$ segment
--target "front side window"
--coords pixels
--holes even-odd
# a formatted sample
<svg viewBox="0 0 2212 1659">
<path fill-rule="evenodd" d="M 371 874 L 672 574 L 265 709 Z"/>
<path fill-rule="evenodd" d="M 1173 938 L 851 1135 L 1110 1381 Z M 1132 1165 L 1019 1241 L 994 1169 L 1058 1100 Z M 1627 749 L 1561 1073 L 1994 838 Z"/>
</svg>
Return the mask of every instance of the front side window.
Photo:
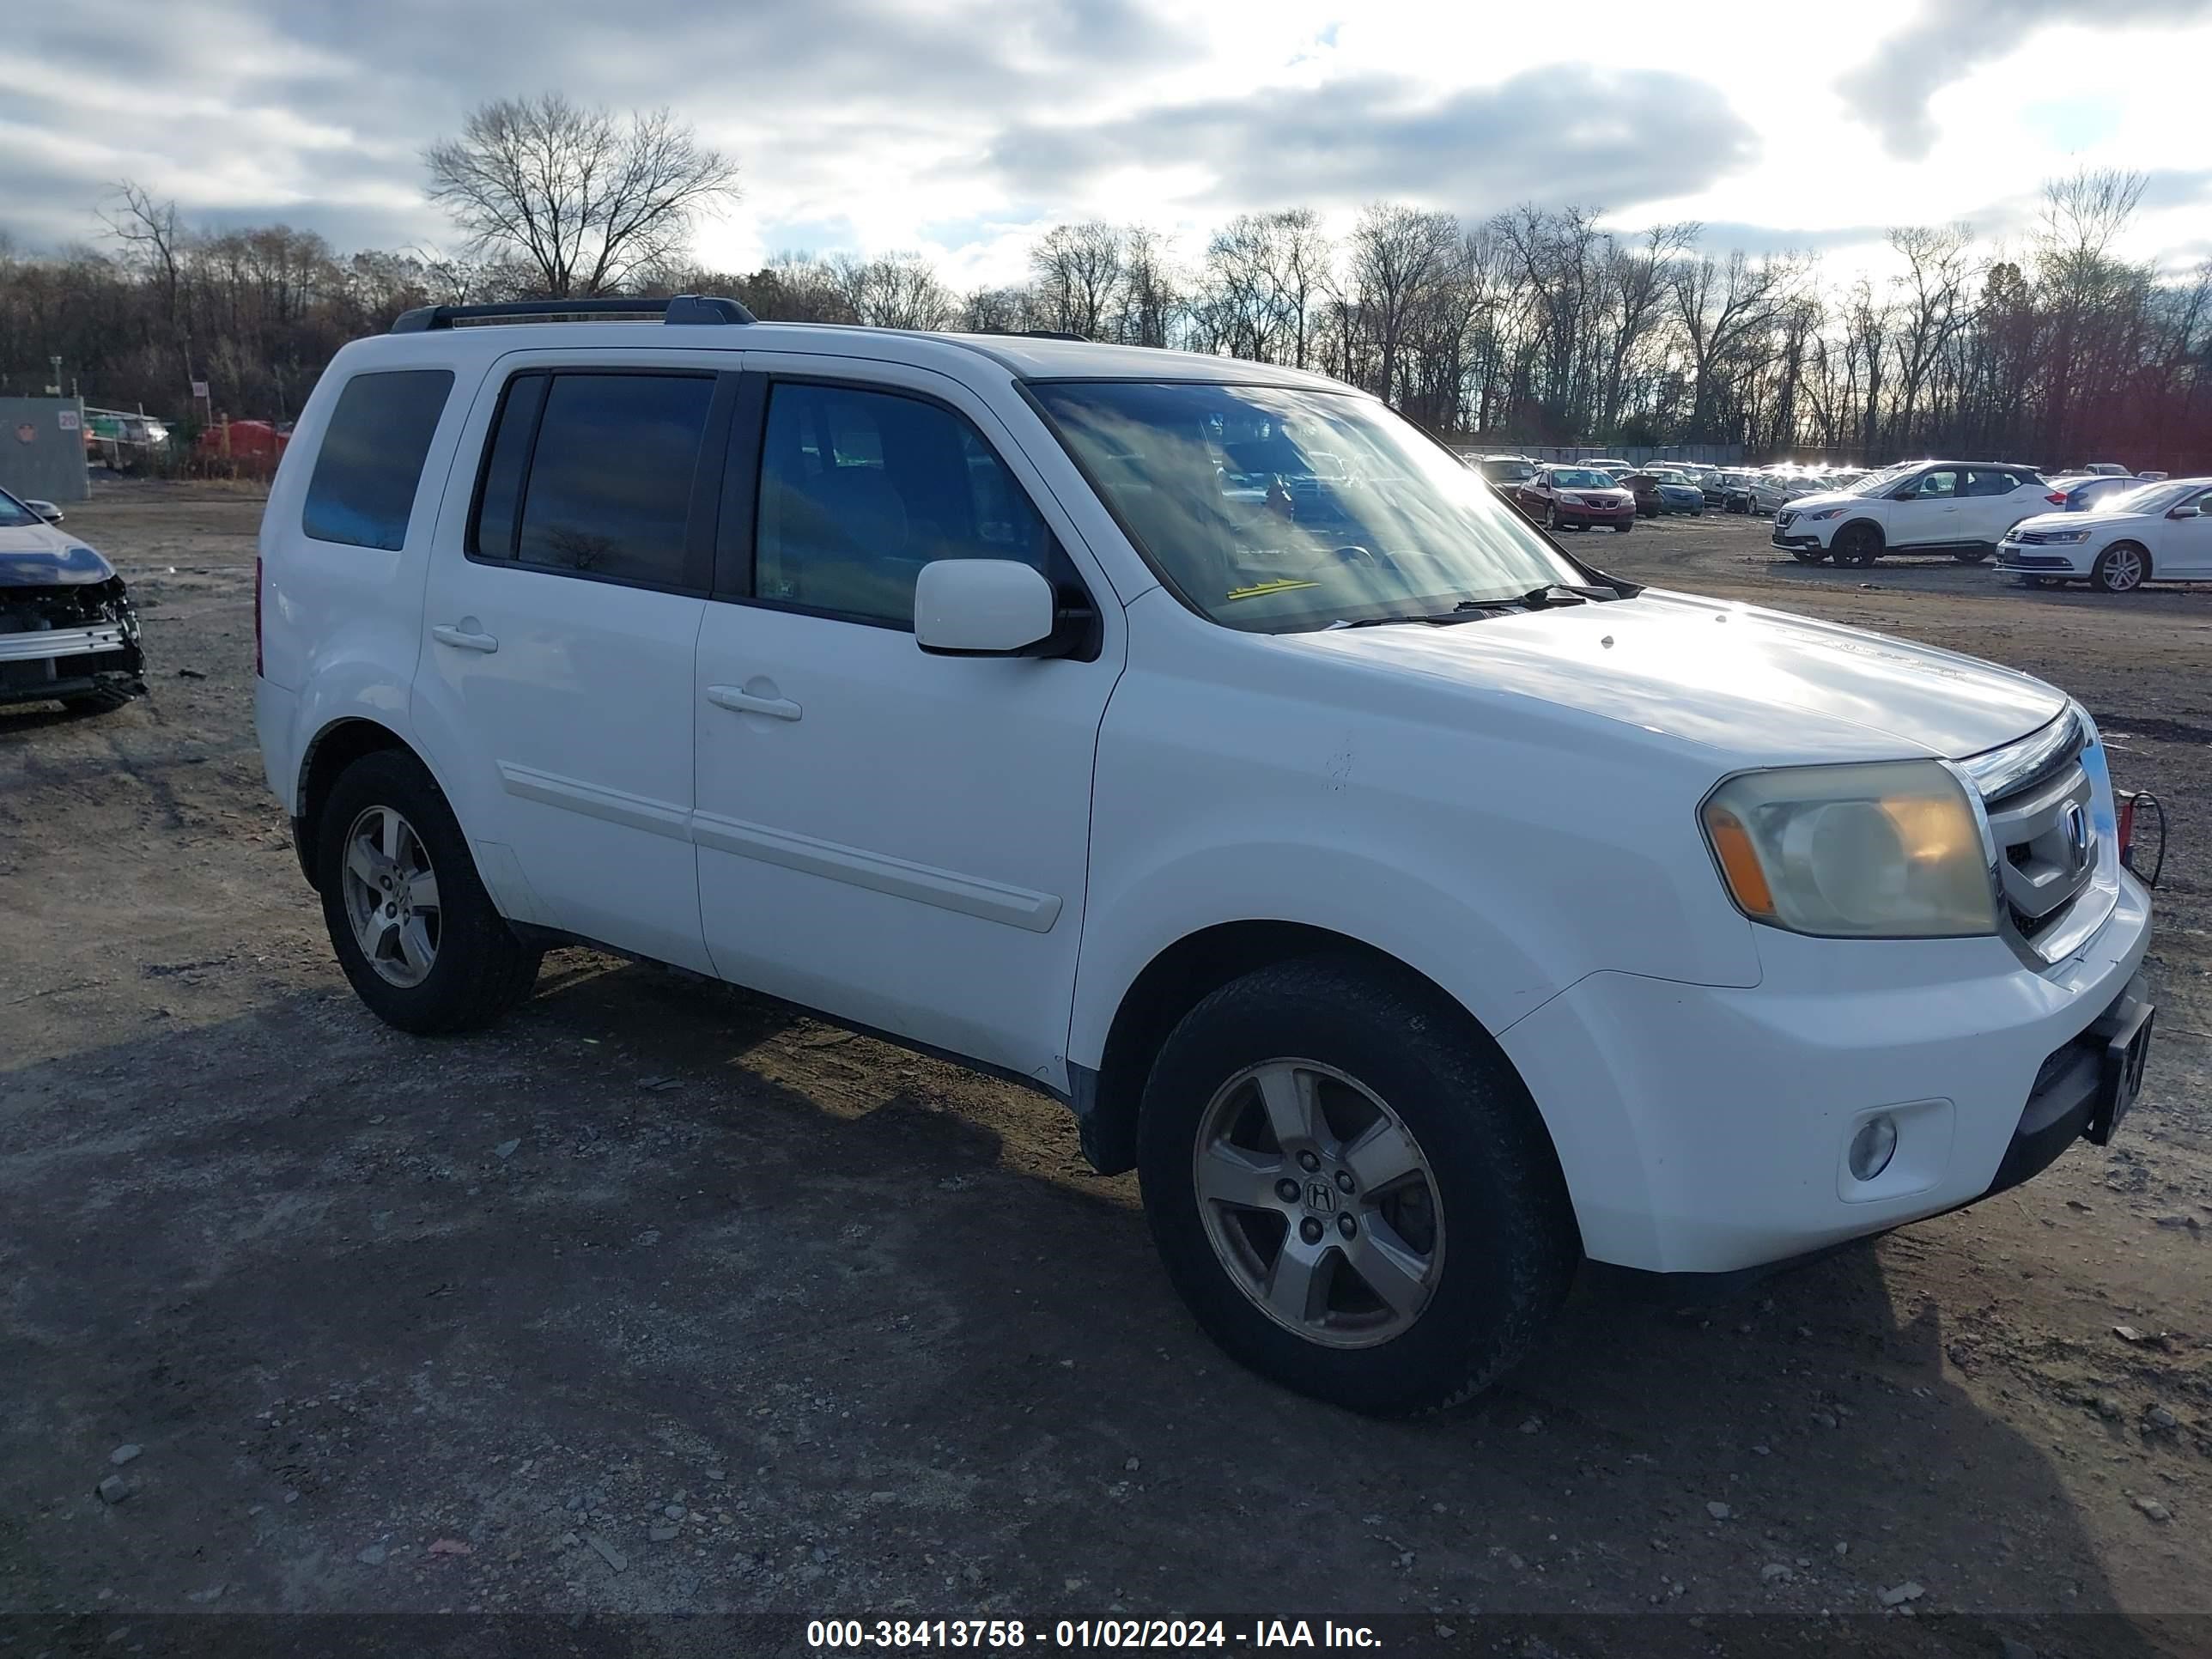
<svg viewBox="0 0 2212 1659">
<path fill-rule="evenodd" d="M 1925 473 L 1902 499 L 1953 499 L 1960 494 L 1960 478 L 1957 471 L 1951 469 L 1939 469 Z"/>
<path fill-rule="evenodd" d="M 693 484 L 714 386 L 713 376 L 695 374 L 558 372 L 517 375 L 507 386 L 492 434 L 471 533 L 471 550 L 477 556 L 632 583 L 678 587 L 702 585 L 688 577 L 687 543 Z"/>
<path fill-rule="evenodd" d="M 911 628 L 915 585 L 921 566 L 937 559 L 1010 558 L 1054 575 L 1051 533 L 1014 477 L 969 422 L 939 404 L 896 393 L 839 386 L 786 381 L 771 387 L 764 423 L 756 537 L 753 597 L 859 620 Z"/>
<path fill-rule="evenodd" d="M 1585 578 L 1448 453 L 1378 402 L 1353 394 L 1297 388 L 1188 382 L 1056 382 L 1035 385 L 1034 394 L 1065 444 L 1154 566 L 1192 605 L 1218 623 L 1247 631 L 1284 632 L 1450 612 L 1459 601 L 1500 602 Z M 1585 477 L 1608 489 L 1612 481 L 1596 472 L 1569 468 L 1550 477 Z M 1249 485 L 1253 463 L 1264 468 L 1265 489 Z"/>
<path fill-rule="evenodd" d="M 402 548 L 429 446 L 453 383 L 453 374 L 440 368 L 363 373 L 346 383 L 326 426 L 306 495 L 301 525 L 305 536 L 318 541 L 392 550 Z"/>
</svg>

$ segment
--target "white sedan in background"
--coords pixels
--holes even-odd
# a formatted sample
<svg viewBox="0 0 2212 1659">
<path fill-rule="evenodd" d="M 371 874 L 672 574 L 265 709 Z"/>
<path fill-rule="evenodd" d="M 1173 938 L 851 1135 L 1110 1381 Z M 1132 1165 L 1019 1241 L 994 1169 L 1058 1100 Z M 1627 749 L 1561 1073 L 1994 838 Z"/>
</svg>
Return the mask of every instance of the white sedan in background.
<svg viewBox="0 0 2212 1659">
<path fill-rule="evenodd" d="M 2133 591 L 2147 580 L 2212 580 L 2212 477 L 2152 483 L 2101 500 L 2087 512 L 2046 514 L 2026 519 L 2010 530 L 1997 548 L 1996 568 L 2035 586 L 2085 579 L 2106 593 Z"/>
</svg>

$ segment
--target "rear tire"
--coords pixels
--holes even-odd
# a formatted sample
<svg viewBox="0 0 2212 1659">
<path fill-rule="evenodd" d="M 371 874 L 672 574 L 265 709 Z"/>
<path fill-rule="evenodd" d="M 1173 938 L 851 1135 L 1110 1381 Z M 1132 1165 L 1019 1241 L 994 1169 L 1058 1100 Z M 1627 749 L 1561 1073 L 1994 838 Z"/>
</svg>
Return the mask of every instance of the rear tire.
<svg viewBox="0 0 2212 1659">
<path fill-rule="evenodd" d="M 422 1036 L 466 1031 L 487 1026 L 529 996 L 544 953 L 524 944 L 496 911 L 475 869 L 467 842 L 442 793 L 421 763 L 402 750 L 383 749 L 356 760 L 337 778 L 320 809 L 316 868 L 326 926 L 338 963 L 360 999 L 380 1018 L 397 1028 Z M 386 847 L 356 848 L 396 821 Z M 403 894 L 421 908 L 404 915 Z"/>
<path fill-rule="evenodd" d="M 2133 542 L 2118 542 L 2104 550 L 2094 562 L 2089 580 L 2102 592 L 2120 593 L 2136 591 L 2149 578 L 2151 567 L 2148 551 Z"/>
<path fill-rule="evenodd" d="M 1883 540 L 1880 532 L 1871 524 L 1859 523 L 1844 526 L 1833 538 L 1832 553 L 1838 565 L 1861 568 L 1871 567 L 1883 551 Z"/>
<path fill-rule="evenodd" d="M 1579 1234 L 1551 1141 L 1520 1079 L 1478 1026 L 1429 987 L 1350 958 L 1321 955 L 1262 968 L 1217 990 L 1186 1015 L 1164 1044 L 1144 1091 L 1138 1163 L 1147 1217 L 1167 1273 L 1202 1328 L 1231 1357 L 1282 1386 L 1365 1413 L 1400 1416 L 1455 1404 L 1486 1387 L 1523 1354 L 1563 1300 L 1580 1256 Z"/>
</svg>

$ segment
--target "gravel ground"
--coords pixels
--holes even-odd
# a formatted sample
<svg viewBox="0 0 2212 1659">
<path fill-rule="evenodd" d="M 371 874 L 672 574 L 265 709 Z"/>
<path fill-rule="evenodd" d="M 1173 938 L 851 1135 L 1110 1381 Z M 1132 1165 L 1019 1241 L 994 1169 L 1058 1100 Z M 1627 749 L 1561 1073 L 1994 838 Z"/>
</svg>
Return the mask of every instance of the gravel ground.
<svg viewBox="0 0 2212 1659">
<path fill-rule="evenodd" d="M 2165 797 L 2174 829 L 2153 968 L 2162 1012 L 2145 1095 L 2111 1150 L 2080 1146 L 2027 1188 L 1721 1297 L 1585 1285 L 1552 1340 L 1504 1387 L 1460 1413 L 1405 1425 L 1361 1421 L 1263 1386 L 1200 1339 L 1156 1271 L 1130 1181 L 1091 1176 L 1055 1104 L 719 988 L 584 951 L 556 954 L 528 1008 L 489 1036 L 425 1042 L 377 1025 L 343 987 L 262 777 L 251 726 L 252 495 L 142 483 L 106 486 L 69 522 L 117 559 L 145 605 L 154 696 L 115 716 L 0 710 L 0 1651 L 139 1651 L 112 1633 L 251 1627 L 166 1613 L 486 1612 L 589 1617 L 640 1651 L 678 1651 L 684 1624 L 607 1625 L 631 1613 L 1027 1617 L 1127 1612 L 1401 1617 L 1394 1638 L 1530 1653 L 1791 1650 L 1820 1635 L 1897 1651 L 2201 1653 L 2212 1640 L 2212 590 L 2033 593 L 1947 561 L 1845 572 L 1778 561 L 1754 521 L 1668 521 L 1572 544 L 1624 575 L 1848 621 L 2021 665 L 2078 693 L 2106 727 L 2119 779 Z M 1506 1644 L 1499 1616 L 1558 1621 Z"/>
</svg>

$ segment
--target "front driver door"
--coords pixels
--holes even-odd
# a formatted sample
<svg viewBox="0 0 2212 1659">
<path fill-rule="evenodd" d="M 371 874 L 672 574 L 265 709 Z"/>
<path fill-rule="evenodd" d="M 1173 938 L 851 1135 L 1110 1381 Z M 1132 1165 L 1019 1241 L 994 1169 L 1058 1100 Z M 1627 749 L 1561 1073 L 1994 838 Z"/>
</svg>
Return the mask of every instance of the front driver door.
<svg viewBox="0 0 2212 1659">
<path fill-rule="evenodd" d="M 2197 516 L 2166 517 L 2159 521 L 2159 548 L 2154 551 L 2152 576 L 2197 580 L 2212 579 L 2212 489 L 2186 495 L 2169 511 L 2195 507 Z"/>
<path fill-rule="evenodd" d="M 1074 534 L 1004 426 L 963 386 L 924 368 L 751 353 L 731 447 L 715 596 L 708 602 L 696 662 L 697 842 L 703 927 L 716 971 L 728 980 L 1060 1088 L 1084 905 L 1095 743 L 1122 652 L 1118 607 L 1097 615 L 1083 655 L 1055 659 L 955 658 L 923 653 L 912 634 L 915 581 L 922 564 L 938 558 L 1021 558 L 1053 574 L 1068 611 L 1112 591 L 1068 558 Z"/>
<path fill-rule="evenodd" d="M 1952 466 L 1931 469 L 1905 487 L 1891 501 L 1886 539 L 1889 546 L 1898 548 L 1943 544 L 1970 538 L 1959 529 L 1960 471 Z"/>
</svg>

